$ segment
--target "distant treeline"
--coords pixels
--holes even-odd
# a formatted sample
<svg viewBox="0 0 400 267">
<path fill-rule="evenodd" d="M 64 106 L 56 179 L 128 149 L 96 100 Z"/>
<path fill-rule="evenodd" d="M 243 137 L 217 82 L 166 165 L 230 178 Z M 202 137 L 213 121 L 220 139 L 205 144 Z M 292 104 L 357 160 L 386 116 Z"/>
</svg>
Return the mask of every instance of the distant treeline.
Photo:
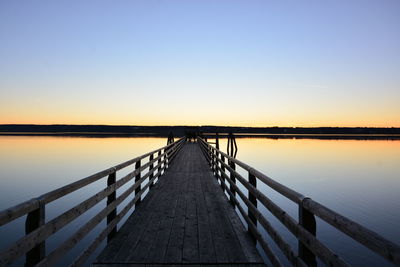
<svg viewBox="0 0 400 267">
<path fill-rule="evenodd" d="M 306 134 L 307 135 L 318 135 L 322 134 L 343 135 L 355 134 L 358 135 L 396 135 L 400 134 L 400 128 L 382 128 L 360 127 L 238 127 L 216 126 L 122 126 L 100 125 L 44 125 L 22 124 L 4 124 L 0 126 L 0 133 L 5 134 L 13 134 L 54 135 L 65 135 L 116 136 L 167 136 L 171 132 L 176 136 L 183 136 L 186 132 L 205 133 L 234 133 L 242 135 L 247 134 L 253 135 L 256 134 L 275 134 L 298 135 Z"/>
</svg>

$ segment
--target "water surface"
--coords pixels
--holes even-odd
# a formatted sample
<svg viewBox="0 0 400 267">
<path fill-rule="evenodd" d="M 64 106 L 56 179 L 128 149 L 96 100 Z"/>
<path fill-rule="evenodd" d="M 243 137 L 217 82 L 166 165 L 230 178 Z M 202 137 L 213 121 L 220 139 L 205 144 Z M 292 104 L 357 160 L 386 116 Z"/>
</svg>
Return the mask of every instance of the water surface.
<svg viewBox="0 0 400 267">
<path fill-rule="evenodd" d="M 364 140 L 273 139 L 260 138 L 237 138 L 238 150 L 237 158 L 261 171 L 272 178 L 381 234 L 386 238 L 398 244 L 400 239 L 400 178 L 400 141 Z M 100 138 L 17 136 L 0 136 L 0 210 L 44 193 L 165 145 L 167 138 Z M 348 262 L 357 266 L 374 265 L 389 265 L 386 261 L 358 245 L 323 222 L 317 220 L 317 235 L 325 243 Z M 91 186 L 64 197 L 47 206 L 46 211 L 47 221 L 105 187 L 106 179 L 102 179 Z M 106 205 L 103 201 L 70 225 L 49 239 L 47 243 L 48 252 Z M 3 248 L 23 235 L 24 216 L 11 225 L 0 228 L 0 248 Z M 297 220 L 297 206 L 264 185 L 259 184 L 259 188 L 269 197 L 281 206 Z M 66 265 L 83 250 L 105 225 L 104 221 L 86 237 L 81 244 L 63 258 L 61 264 Z M 264 214 L 297 251 L 297 240 L 265 209 L 260 208 Z M 226 139 L 221 139 L 221 150 L 226 151 Z M 118 173 L 119 178 L 134 168 L 132 168 Z M 239 170 L 245 178 L 246 172 Z M 16 263 L 23 264 L 23 258 Z M 117 193 L 124 192 L 122 187 Z"/>
<path fill-rule="evenodd" d="M 400 172 L 400 140 L 334 140 L 300 139 L 237 138 L 238 152 L 236 157 L 277 181 L 317 201 L 343 215 L 367 227 L 393 242 L 400 244 Z M 317 236 L 327 245 L 348 262 L 356 266 L 389 265 L 385 260 L 359 245 L 321 220 L 317 220 Z M 297 205 L 259 182 L 258 187 L 270 198 L 282 207 L 297 220 L 298 214 Z M 297 250 L 297 240 L 264 208 L 263 213 L 289 242 Z M 220 146 L 221 150 L 226 151 L 226 139 L 223 139 Z M 238 168 L 242 175 L 247 178 L 247 173 Z"/>
<path fill-rule="evenodd" d="M 93 138 L 34 136 L 0 136 L 0 209 L 4 209 L 93 174 L 166 145 L 166 138 Z M 49 221 L 63 212 L 105 188 L 107 184 L 107 177 L 46 205 L 46 221 Z M 66 238 L 76 231 L 93 216 L 106 206 L 105 199 L 58 232 L 47 240 L 46 249 L 48 253 L 63 242 Z M 12 223 L 0 228 L 0 249 L 5 249 L 12 242 L 16 241 L 24 235 L 24 223 L 26 216 L 23 216 Z M 89 235 L 61 260 L 60 265 L 67 265 L 73 259 L 80 254 L 105 227 L 104 219 Z M 134 165 L 117 172 L 117 179 L 134 170 Z M 117 190 L 117 197 L 127 189 L 133 182 L 133 180 Z M 122 208 L 133 198 L 134 194 L 121 203 Z M 15 265 L 22 265 L 25 259 L 21 258 Z M 106 244 L 103 241 L 97 252 Z M 92 261 L 96 254 L 91 257 Z"/>
</svg>

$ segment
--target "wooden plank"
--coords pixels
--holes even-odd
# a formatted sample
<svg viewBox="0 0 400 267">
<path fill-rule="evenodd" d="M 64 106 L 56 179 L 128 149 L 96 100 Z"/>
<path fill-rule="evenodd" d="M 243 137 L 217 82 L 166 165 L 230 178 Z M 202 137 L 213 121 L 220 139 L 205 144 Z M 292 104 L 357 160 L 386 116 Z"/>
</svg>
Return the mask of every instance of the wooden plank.
<svg viewBox="0 0 400 267">
<path fill-rule="evenodd" d="M 209 228 L 212 235 L 212 241 L 214 245 L 214 249 L 216 256 L 216 262 L 220 263 L 229 261 L 228 250 L 230 246 L 226 248 L 226 244 L 222 228 L 224 227 L 221 222 L 217 220 L 218 216 L 218 211 L 211 209 L 214 200 L 211 193 L 208 191 L 204 191 L 204 202 L 209 218 L 209 224 L 210 222 Z"/>
<path fill-rule="evenodd" d="M 253 238 L 248 235 L 248 233 L 244 227 L 235 210 L 227 209 L 227 213 L 232 225 L 235 232 L 242 247 L 247 260 L 250 262 L 256 262 L 260 260 L 256 247 L 252 245 L 253 243 Z"/>
<path fill-rule="evenodd" d="M 175 167 L 171 167 L 168 174 L 165 175 L 164 181 L 167 185 L 164 190 L 170 195 L 169 204 L 170 208 L 166 209 L 164 213 L 159 218 L 162 222 L 159 229 L 157 231 L 157 236 L 156 241 L 153 246 L 148 255 L 148 259 L 154 262 L 164 262 L 170 239 L 172 232 L 172 227 L 176 217 L 177 216 L 178 204 L 185 199 L 184 192 L 180 188 L 186 186 L 187 182 L 183 175 L 176 175 L 176 164 Z"/>
<path fill-rule="evenodd" d="M 147 262 L 149 253 L 154 243 L 157 236 L 157 230 L 159 229 L 161 222 L 160 218 L 162 213 L 167 209 L 170 201 L 170 196 L 165 192 L 159 192 L 160 196 L 158 198 L 157 204 L 147 207 L 151 209 L 152 214 L 149 221 L 148 220 L 146 228 L 141 234 L 136 245 L 132 247 L 126 260 L 126 261 L 131 262 Z"/>
<path fill-rule="evenodd" d="M 284 254 L 293 265 L 298 266 L 302 266 L 305 264 L 295 254 L 292 250 L 289 244 L 284 241 L 283 239 L 267 220 L 265 218 L 252 202 L 248 199 L 242 191 L 235 185 L 232 182 L 228 177 L 227 179 L 229 183 L 234 186 L 235 190 L 243 201 L 248 207 L 248 213 L 251 212 L 256 220 L 260 222 L 261 224 L 277 245 L 283 252 Z M 249 226 L 249 231 L 251 231 L 256 225 L 253 220 L 249 215 L 246 219 L 246 222 L 248 218 L 252 222 L 254 226 Z M 252 237 L 257 239 L 257 236 Z M 234 220 L 234 218 L 231 219 Z"/>
<path fill-rule="evenodd" d="M 122 210 L 107 227 L 107 228 L 102 231 L 90 245 L 79 257 L 75 260 L 71 266 L 82 266 L 89 257 L 96 249 L 100 244 L 105 237 L 112 231 L 117 224 L 127 213 L 135 204 L 138 198 L 133 198 Z"/>
<path fill-rule="evenodd" d="M 110 245 L 110 249 L 108 253 L 109 257 L 105 257 L 105 255 L 100 254 L 98 259 L 106 262 L 110 260 L 118 259 L 126 262 L 130 254 L 130 251 L 136 246 L 139 241 L 140 237 L 144 232 L 152 215 L 151 210 L 151 206 L 155 201 L 156 203 L 161 194 L 150 193 L 153 191 L 159 191 L 158 182 L 153 188 L 153 189 L 146 197 L 148 200 L 147 196 L 154 196 L 149 198 L 153 201 L 146 200 L 147 205 L 139 205 L 137 210 L 141 212 L 135 212 L 132 214 L 138 215 L 128 219 L 127 221 L 121 229 L 121 233 L 117 233 L 115 240 L 112 241 Z M 153 179 L 157 179 L 154 176 Z"/>
<path fill-rule="evenodd" d="M 133 185 L 122 194 L 113 202 L 108 205 L 101 211 L 92 218 L 70 237 L 56 249 L 51 252 L 45 260 L 43 264 L 48 263 L 52 265 L 63 255 L 73 247 L 80 240 L 85 236 L 98 224 L 114 209 L 132 193 L 135 188 L 135 185 Z M 146 189 L 150 185 L 150 181 L 134 198 L 132 201 L 133 205 L 138 201 Z"/>
<path fill-rule="evenodd" d="M 235 262 L 242 261 L 247 262 L 248 260 L 245 255 L 242 245 L 245 245 L 253 247 L 253 251 L 249 251 L 248 253 L 254 253 L 254 258 L 251 260 L 262 261 L 254 247 L 254 244 L 250 243 L 240 243 L 239 240 L 238 235 L 242 236 L 243 235 L 249 238 L 247 233 L 244 230 L 244 226 L 240 221 L 232 207 L 230 206 L 228 201 L 226 197 L 222 192 L 222 190 L 217 182 L 213 176 L 208 179 L 206 178 L 204 179 L 206 190 L 206 194 L 212 194 L 209 196 L 215 198 L 206 202 L 211 202 L 215 205 L 220 207 L 215 214 L 211 214 L 215 215 L 210 219 L 216 222 L 213 222 L 211 227 L 216 227 L 220 232 L 219 236 L 223 235 L 225 231 L 230 230 L 229 237 L 230 235 L 230 239 L 228 247 L 224 246 L 229 249 L 224 251 L 224 248 L 217 248 L 221 241 L 217 238 L 214 240 L 215 244 L 215 249 L 218 257 L 221 257 L 218 253 L 225 252 L 227 258 L 223 259 L 220 259 L 220 262 Z M 237 223 L 233 225 L 231 219 L 230 221 L 231 216 L 236 216 L 238 224 Z M 240 252 L 235 252 L 235 247 L 241 248 Z M 224 227 L 219 229 L 218 225 L 223 225 Z M 208 170 L 208 176 L 212 175 Z M 234 227 L 239 228 L 234 231 Z M 213 207 L 210 204 L 209 207 Z M 228 217 L 227 214 L 231 214 Z M 215 238 L 215 234 L 212 236 Z"/>
<path fill-rule="evenodd" d="M 255 237 L 274 266 L 283 266 L 282 264 L 277 257 L 273 252 L 268 243 L 265 242 L 257 228 L 255 224 L 253 223 L 236 198 L 233 198 L 238 209 L 247 223 L 253 237 L 254 236 Z M 228 191 L 229 196 L 233 196 L 232 192 Z M 226 184 L 223 184 L 224 187 L 228 188 Z"/>
<path fill-rule="evenodd" d="M 183 244 L 185 229 L 186 216 L 185 218 L 186 210 L 186 194 L 182 194 L 178 201 L 177 208 L 176 213 L 175 211 L 175 216 L 171 230 L 170 238 L 168 244 L 166 252 L 164 259 L 164 262 L 182 262 Z M 185 187 L 182 187 L 185 191 L 187 183 L 185 183 Z"/>
<path fill-rule="evenodd" d="M 200 189 L 196 193 L 197 210 L 198 218 L 199 252 L 199 258 L 200 262 L 207 263 L 216 262 L 216 253 L 213 240 L 212 231 L 211 232 L 212 227 L 209 216 L 205 203 L 204 189 L 202 188 L 202 184 L 200 180 L 204 177 L 200 176 L 196 181 L 197 188 Z"/>
<path fill-rule="evenodd" d="M 204 178 L 202 181 L 204 182 L 206 203 L 209 213 L 212 230 L 214 232 L 213 236 L 216 255 L 218 262 L 230 262 L 247 261 L 243 251 L 236 251 L 235 248 L 241 247 L 236 234 L 226 212 L 230 210 L 234 212 L 221 188 L 210 171 L 209 171 L 204 174 Z M 239 225 L 235 225 L 243 229 L 243 224 Z M 255 255 L 258 255 L 257 251 Z M 234 213 L 236 217 L 238 216 Z M 225 238 L 220 238 L 225 236 Z"/>
<path fill-rule="evenodd" d="M 171 233 L 173 223 L 177 206 L 179 200 L 182 196 L 182 193 L 173 191 L 170 191 L 169 193 L 171 197 L 169 204 L 169 208 L 165 210 L 163 218 L 160 219 L 161 222 L 157 231 L 157 236 L 149 252 L 147 257 L 155 262 L 163 262 Z"/>
<path fill-rule="evenodd" d="M 196 197 L 196 190 L 194 180 L 195 182 L 197 173 L 192 173 L 187 176 L 187 180 L 192 182 L 188 183 L 188 188 L 186 192 L 186 204 L 185 227 L 183 244 L 182 261 L 185 262 L 199 262 L 199 254 L 198 225 Z"/>
<path fill-rule="evenodd" d="M 206 204 L 212 224 L 212 227 L 217 231 L 216 235 L 213 235 L 215 247 L 216 252 L 220 252 L 224 251 L 220 257 L 217 253 L 217 260 L 220 262 L 241 262 L 246 261 L 245 256 L 237 239 L 236 234 L 233 230 L 230 222 L 226 215 L 225 209 L 228 207 L 231 208 L 225 196 L 222 191 L 216 183 L 213 187 L 217 187 L 219 192 L 214 190 L 209 192 L 205 192 L 205 196 Z"/>
<path fill-rule="evenodd" d="M 128 261 L 132 254 L 135 253 L 135 248 L 136 248 L 152 219 L 153 218 L 159 220 L 159 214 L 153 209 L 161 204 L 160 203 L 164 202 L 163 196 L 170 186 L 170 183 L 166 180 L 168 180 L 168 175 L 165 175 L 160 178 L 160 186 L 162 186 L 162 190 L 158 190 L 158 188 L 156 193 L 150 192 L 149 195 L 157 194 L 156 200 L 152 205 L 150 205 L 145 209 L 138 209 L 138 213 L 147 213 L 148 215 L 146 221 L 136 221 L 134 225 L 130 230 L 131 231 L 129 236 L 122 246 L 115 257 L 117 259 L 124 261 Z M 135 212 L 132 217 L 136 216 Z"/>
<path fill-rule="evenodd" d="M 158 194 L 154 193 L 160 191 L 160 183 L 157 183 L 153 186 L 152 193 L 147 194 L 143 202 L 142 203 L 133 214 L 136 215 L 130 217 L 121 228 L 117 233 L 114 240 L 113 240 L 107 245 L 107 249 L 103 250 L 97 258 L 98 261 L 103 262 L 111 261 L 116 257 L 119 250 L 124 247 L 123 245 L 127 239 L 129 239 L 130 235 L 136 230 L 135 224 L 139 224 L 143 221 L 145 221 L 148 219 L 149 213 L 145 212 L 147 208 L 152 202 L 156 201 Z M 136 211 L 143 210 L 143 212 L 136 212 Z"/>
<path fill-rule="evenodd" d="M 39 200 L 35 198 L 28 201 L 26 201 L 15 206 L 9 208 L 0 212 L 0 226 L 1 226 L 26 214 L 38 208 L 39 208 Z"/>
<path fill-rule="evenodd" d="M 240 223 L 240 221 L 211 173 L 199 146 L 195 144 L 187 144 L 182 147 L 181 153 L 176 154 L 174 162 L 156 185 L 147 195 L 153 198 L 152 204 L 144 207 L 147 197 L 143 200 L 143 206 L 139 206 L 119 232 L 98 258 L 96 264 L 113 263 L 123 263 L 135 266 L 142 264 L 149 266 L 169 266 L 187 264 L 191 266 L 209 266 L 215 264 L 231 265 L 235 263 L 241 265 L 249 263 L 258 265 L 263 264 L 261 258 L 256 251 L 254 244 L 250 243 L 255 254 L 251 263 L 242 246 L 246 245 L 237 235 L 247 235 L 242 223 L 233 225 L 230 221 L 234 213 Z M 225 214 L 228 208 L 232 214 Z M 239 227 L 242 231 L 237 231 L 234 227 Z M 129 234 L 121 235 L 120 231 Z M 157 189 L 158 184 L 162 190 Z M 141 217 L 146 219 L 137 220 Z"/>
</svg>

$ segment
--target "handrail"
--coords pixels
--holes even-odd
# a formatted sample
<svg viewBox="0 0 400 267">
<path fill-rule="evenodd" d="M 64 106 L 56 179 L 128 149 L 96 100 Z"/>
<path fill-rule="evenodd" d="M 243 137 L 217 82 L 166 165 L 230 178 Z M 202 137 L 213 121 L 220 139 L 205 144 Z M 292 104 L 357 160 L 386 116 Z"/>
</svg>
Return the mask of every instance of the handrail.
<svg viewBox="0 0 400 267">
<path fill-rule="evenodd" d="M 300 240 L 305 243 L 308 243 L 312 251 L 319 251 L 318 253 L 324 262 L 331 266 L 342 266 L 347 265 L 341 260 L 336 258 L 336 255 L 328 248 L 324 245 L 304 228 L 300 225 L 290 216 L 255 187 L 246 181 L 242 176 L 220 160 L 220 161 L 230 172 L 234 171 L 236 177 L 246 189 L 260 201 L 283 225 L 294 235 Z M 289 246 L 267 220 L 258 210 L 256 206 L 247 199 L 244 194 L 230 178 L 224 173 L 222 173 L 248 207 L 257 219 L 263 226 L 286 256 L 290 262 L 298 264 L 298 255 L 292 251 L 292 250 Z"/>
<path fill-rule="evenodd" d="M 378 234 L 355 222 L 333 211 L 321 204 L 279 183 L 250 166 L 226 154 L 207 143 L 202 139 L 198 137 L 198 143 L 216 178 L 220 180 L 222 188 L 229 194 L 231 201 L 238 209 L 249 226 L 249 231 L 260 244 L 271 261 L 275 266 L 276 259 L 265 245 L 262 237 L 253 226 L 259 222 L 291 263 L 295 266 L 304 264 L 314 266 L 318 257 L 326 264 L 332 266 L 347 266 L 347 263 L 316 238 L 316 226 L 315 215 L 361 244 L 395 264 L 400 265 L 400 246 L 382 237 Z M 299 209 L 299 217 L 297 221 L 289 215 L 270 199 L 257 189 L 257 181 L 260 181 L 298 205 Z M 294 252 L 257 208 L 257 200 L 271 212 L 299 241 L 298 255 Z M 249 179 L 245 179 L 236 169 L 236 165 L 248 172 Z M 249 192 L 247 198 L 236 184 L 237 179 Z M 248 214 L 242 208 L 236 198 L 237 193 L 248 209 Z M 225 180 L 229 183 L 230 187 L 226 185 Z M 228 163 L 224 162 L 226 157 Z"/>
<path fill-rule="evenodd" d="M 26 235 L 21 238 L 0 253 L 0 266 L 8 265 L 26 253 L 26 265 L 33 265 L 46 266 L 55 264 L 60 258 L 72 248 L 98 224 L 107 217 L 107 227 L 101 232 L 87 249 L 76 259 L 74 264 L 82 264 L 98 246 L 104 238 L 108 236 L 108 242 L 116 231 L 116 225 L 134 205 L 138 205 L 144 192 L 154 184 L 155 180 L 161 176 L 168 168 L 186 140 L 182 138 L 175 142 L 92 175 L 54 190 L 0 212 L 0 226 L 7 224 L 22 216 L 27 214 L 26 224 Z M 107 184 L 105 188 L 51 220 L 45 223 L 45 205 L 107 176 L 108 176 Z M 48 238 L 105 198 L 107 198 L 107 206 L 99 212 L 63 243 L 45 256 L 45 243 Z M 116 181 L 116 172 L 132 164 L 136 163 L 135 170 Z M 116 190 L 120 188 L 135 177 L 135 182 L 116 199 Z M 135 196 L 117 215 L 117 206 L 135 191 Z M 140 163 L 144 158 L 149 158 L 148 162 L 142 165 Z M 142 184 L 148 177 L 149 181 L 142 188 Z M 141 173 L 147 168 L 149 169 L 142 177 Z"/>
<path fill-rule="evenodd" d="M 164 150 L 171 148 L 174 144 L 182 140 L 182 138 L 176 142 L 163 147 L 145 154 L 104 170 L 92 175 L 46 193 L 38 197 L 21 203 L 0 212 L 0 226 L 1 226 L 11 221 L 16 219 L 21 216 L 39 207 L 38 199 L 41 199 L 47 204 L 64 196 L 75 191 L 104 177 L 135 163 L 138 161 L 158 152 Z"/>
<path fill-rule="evenodd" d="M 218 149 L 218 153 L 236 164 L 255 176 L 262 181 L 267 185 L 273 189 L 291 200 L 297 204 L 301 202 L 305 197 L 301 194 L 278 182 L 270 178 L 252 167 L 246 164 L 235 158 L 234 158 L 219 150 Z M 203 139 L 200 139 L 204 144 L 208 145 Z M 210 148 L 214 150 L 217 150 L 214 147 L 209 145 Z"/>
</svg>

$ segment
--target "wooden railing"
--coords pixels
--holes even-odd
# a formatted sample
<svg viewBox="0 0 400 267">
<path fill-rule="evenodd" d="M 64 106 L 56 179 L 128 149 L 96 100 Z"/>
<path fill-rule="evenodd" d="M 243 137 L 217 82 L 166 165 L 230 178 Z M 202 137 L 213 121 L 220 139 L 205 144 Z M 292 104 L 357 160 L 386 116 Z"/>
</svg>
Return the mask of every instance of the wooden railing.
<svg viewBox="0 0 400 267">
<path fill-rule="evenodd" d="M 97 225 L 106 218 L 107 226 L 94 240 L 75 260 L 71 265 L 76 266 L 82 265 L 106 237 L 109 242 L 117 231 L 117 224 L 128 212 L 134 205 L 138 205 L 144 192 L 152 187 L 156 179 L 162 175 L 171 163 L 186 140 L 181 139 L 166 146 L 115 166 L 30 200 L 0 212 L 0 226 L 11 223 L 19 217 L 26 215 L 25 227 L 26 235 L 14 243 L 8 248 L 0 253 L 0 266 L 8 265 L 24 255 L 26 256 L 26 266 L 36 265 L 41 266 L 53 265 L 91 231 Z M 56 200 L 107 176 L 107 187 L 53 219 L 47 222 L 45 216 L 46 205 Z M 74 233 L 67 238 L 63 243 L 46 255 L 45 243 L 48 238 L 94 206 L 107 197 L 107 205 Z M 116 172 L 134 164 L 136 169 L 120 179 L 116 181 Z M 134 178 L 136 182 L 116 198 L 116 190 Z M 130 196 L 135 191 L 133 199 L 117 213 L 117 206 Z M 148 162 L 142 166 L 141 162 L 148 157 Z M 149 178 L 147 183 L 142 185 L 147 178 Z M 148 168 L 146 174 L 141 173 Z"/>
<path fill-rule="evenodd" d="M 316 216 L 328 223 L 353 239 L 396 265 L 400 265 L 400 247 L 361 225 L 333 211 L 319 203 L 275 181 L 253 168 L 213 147 L 202 139 L 198 137 L 198 142 L 214 174 L 221 182 L 221 187 L 229 194 L 231 203 L 236 206 L 248 225 L 248 230 L 260 245 L 273 265 L 282 267 L 282 264 L 269 245 L 262 236 L 257 225 L 261 225 L 283 253 L 291 264 L 295 266 L 317 266 L 316 257 L 329 266 L 349 266 L 346 262 L 320 241 L 316 236 Z M 297 204 L 299 209 L 299 219 L 295 220 L 256 187 L 259 182 L 263 183 L 280 194 Z M 299 243 L 297 254 L 259 210 L 256 203 L 260 203 L 267 209 L 296 237 Z M 248 173 L 248 179 L 244 178 L 236 169 L 238 166 Z M 248 190 L 248 195 L 244 194 L 238 186 L 237 180 Z M 247 207 L 247 213 L 237 198 L 237 194 Z M 225 181 L 229 183 L 228 187 Z"/>
</svg>

